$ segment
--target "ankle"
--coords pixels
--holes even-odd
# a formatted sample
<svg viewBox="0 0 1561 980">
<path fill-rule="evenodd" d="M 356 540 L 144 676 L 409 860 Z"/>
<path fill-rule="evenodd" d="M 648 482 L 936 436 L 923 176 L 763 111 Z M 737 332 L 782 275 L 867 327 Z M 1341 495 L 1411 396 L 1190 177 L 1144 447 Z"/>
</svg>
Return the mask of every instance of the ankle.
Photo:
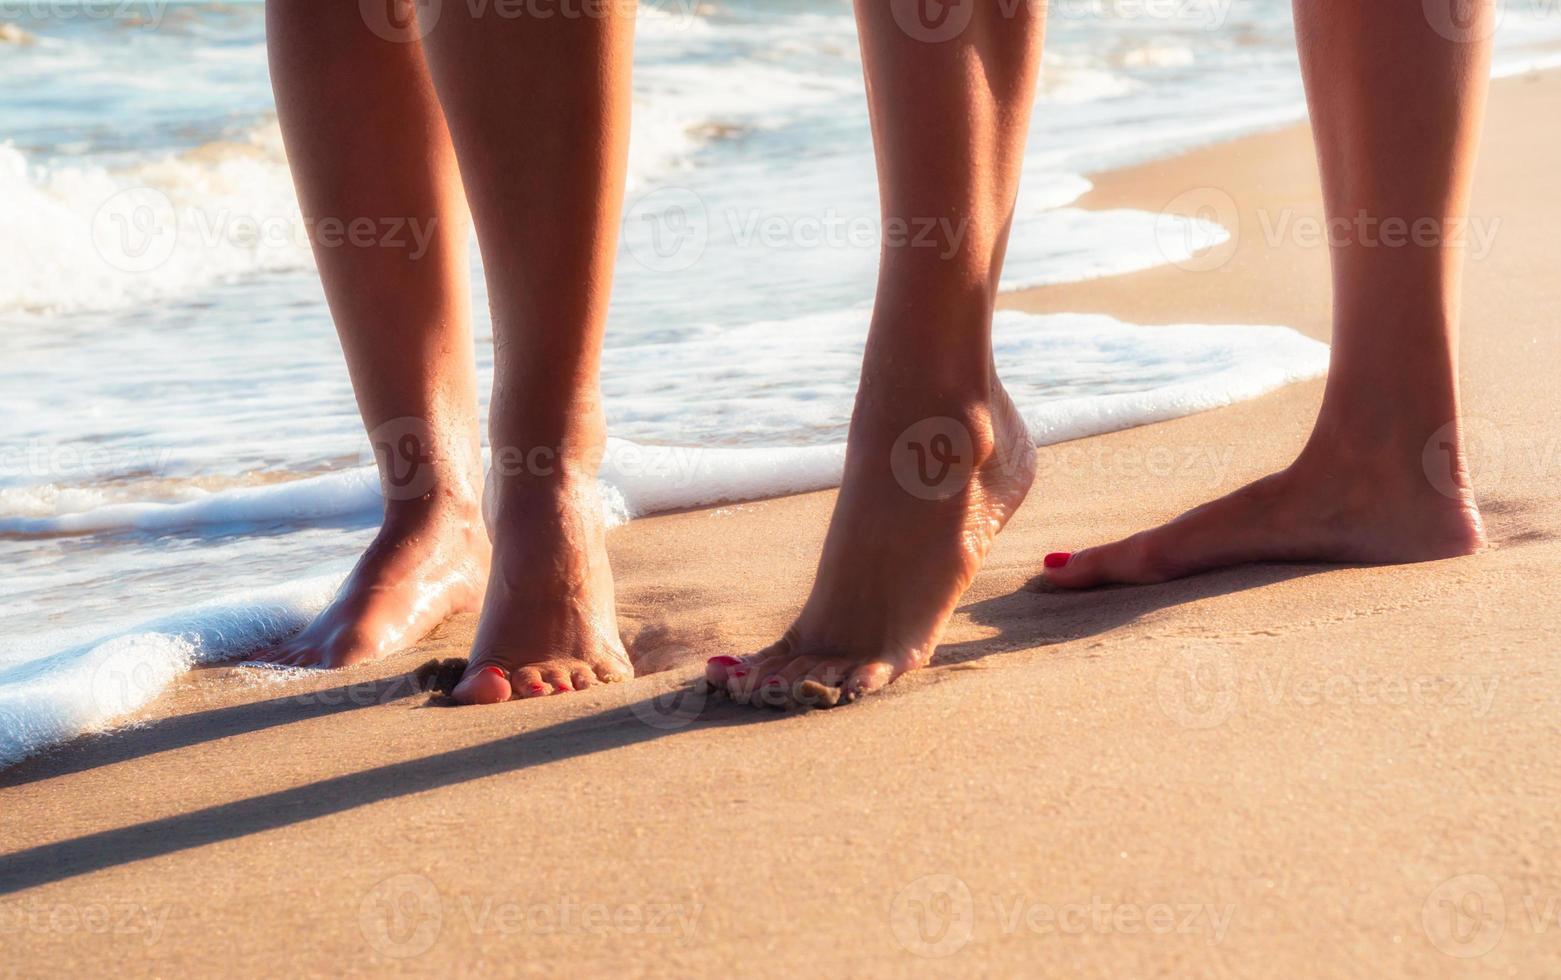
<svg viewBox="0 0 1561 980">
<path fill-rule="evenodd" d="M 599 398 L 582 397 L 561 408 L 554 406 L 545 412 L 539 410 L 524 412 L 499 426 L 497 418 L 490 433 L 491 455 L 490 480 L 497 484 L 546 485 L 587 478 L 594 480 L 606 448 L 606 422 Z"/>
<path fill-rule="evenodd" d="M 933 382 L 923 382 L 900 375 L 875 372 L 873 376 L 863 375 L 851 419 L 850 440 L 868 445 L 887 445 L 905 436 L 908 429 L 944 428 L 951 424 L 971 438 L 959 440 L 972 445 L 980 456 L 992 440 L 994 410 L 991 392 L 987 387 L 943 378 Z"/>
<path fill-rule="evenodd" d="M 1035 448 L 1022 418 L 995 377 L 989 387 L 959 391 L 940 398 L 887 399 L 881 405 L 859 397 L 851 428 L 847 467 L 878 466 L 883 460 L 902 487 L 916 496 L 937 485 L 936 499 L 942 499 L 950 488 L 962 486 L 979 473 L 984 480 L 998 480 L 1007 485 L 1027 487 L 1033 481 L 1036 462 Z"/>
<path fill-rule="evenodd" d="M 965 329 L 950 326 L 935 339 L 922 338 L 919 328 L 888 328 L 875 318 L 864 356 L 855 408 L 858 414 L 865 412 L 896 417 L 921 416 L 939 412 L 954 415 L 977 411 L 991 404 L 998 386 L 984 324 Z"/>
<path fill-rule="evenodd" d="M 547 492 L 581 483 L 594 483 L 605 451 L 605 442 L 542 442 L 527 441 L 494 447 L 489 475 L 490 486 L 501 492 Z"/>
<path fill-rule="evenodd" d="M 605 523 L 599 494 L 594 479 L 588 481 L 566 478 L 560 480 L 515 482 L 491 488 L 488 504 L 489 532 L 493 549 L 491 572 L 513 592 L 537 585 L 545 594 L 563 583 L 574 589 L 609 574 L 605 546 Z"/>
<path fill-rule="evenodd" d="M 1435 425 L 1425 422 L 1389 426 L 1341 425 L 1322 418 L 1291 470 L 1309 482 L 1320 481 L 1345 493 L 1354 487 L 1363 497 L 1396 499 L 1407 504 L 1421 502 L 1472 505 L 1472 483 L 1463 440 L 1456 420 Z"/>
<path fill-rule="evenodd" d="M 902 289 L 887 298 L 881 289 L 871 318 L 862 368 L 863 378 L 899 378 L 906 382 L 963 395 L 989 396 L 995 384 L 995 365 L 992 347 L 992 330 L 995 312 L 984 288 L 978 285 L 963 289 L 939 289 L 930 294 Z"/>
<path fill-rule="evenodd" d="M 481 516 L 480 499 L 475 490 L 464 484 L 459 490 L 442 486 L 418 498 L 408 500 L 390 499 L 385 500 L 382 524 L 384 531 L 408 535 L 425 534 L 434 529 L 472 523 L 480 524 Z"/>
<path fill-rule="evenodd" d="M 488 513 L 496 529 L 512 521 L 531 522 L 579 514 L 600 514 L 600 494 L 595 463 L 557 457 L 547 465 L 506 473 L 495 467 L 491 474 L 487 494 Z"/>
</svg>

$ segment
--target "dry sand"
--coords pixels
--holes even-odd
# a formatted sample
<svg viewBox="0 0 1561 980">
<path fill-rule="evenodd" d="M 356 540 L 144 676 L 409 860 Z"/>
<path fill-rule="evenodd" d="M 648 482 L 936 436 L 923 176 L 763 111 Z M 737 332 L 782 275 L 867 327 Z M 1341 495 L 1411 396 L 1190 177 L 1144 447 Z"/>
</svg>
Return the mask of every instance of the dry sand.
<svg viewBox="0 0 1561 980">
<path fill-rule="evenodd" d="M 1557 845 L 1561 677 L 1554 668 L 1561 448 L 1554 125 L 1561 80 L 1549 75 L 1498 84 L 1477 188 L 1476 213 L 1501 222 L 1493 250 L 1469 269 L 1464 371 L 1480 492 L 1496 547 L 1478 557 L 1406 568 L 1246 567 L 1161 586 L 1068 595 L 1023 591 L 1044 553 L 1119 537 L 1286 463 L 1304 439 L 1321 395 L 1318 381 L 1232 408 L 1044 450 L 1042 478 L 971 591 L 932 667 L 846 710 L 784 716 L 654 697 L 686 686 L 706 654 L 744 651 L 775 636 L 804 596 L 833 496 L 825 493 L 642 520 L 611 535 L 624 618 L 641 664 L 676 668 L 617 688 L 487 709 L 428 709 L 395 678 L 430 655 L 462 653 L 472 623 L 456 620 L 414 653 L 287 687 L 253 683 L 234 670 L 202 670 L 154 705 L 143 728 L 79 742 L 0 776 L 0 972 L 145 974 L 415 971 L 660 974 L 718 971 L 1089 975 L 1548 972 L 1561 970 L 1561 868 Z M 1272 322 L 1328 337 L 1326 253 L 1302 240 L 1267 241 L 1264 216 L 1319 216 L 1319 195 L 1307 133 L 1298 127 L 1100 178 L 1086 205 L 1160 208 L 1190 188 L 1218 187 L 1240 205 L 1239 242 L 1213 271 L 1171 269 L 1008 298 L 1027 310 L 1100 310 L 1141 322 Z"/>
</svg>

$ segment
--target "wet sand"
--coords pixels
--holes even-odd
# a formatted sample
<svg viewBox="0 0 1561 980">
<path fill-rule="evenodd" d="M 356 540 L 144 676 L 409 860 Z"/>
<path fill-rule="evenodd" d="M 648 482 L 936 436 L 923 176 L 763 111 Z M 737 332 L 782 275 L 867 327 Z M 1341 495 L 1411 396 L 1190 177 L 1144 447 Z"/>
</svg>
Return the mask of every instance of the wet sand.
<svg viewBox="0 0 1561 980">
<path fill-rule="evenodd" d="M 1323 389 L 1320 380 L 1220 411 L 1042 450 L 1039 482 L 966 599 L 931 667 L 848 709 L 786 716 L 704 701 L 694 681 L 705 655 L 752 650 L 784 628 L 806 592 L 833 497 L 829 492 L 650 518 L 611 533 L 627 640 L 646 676 L 616 688 L 480 710 L 430 708 L 403 679 L 421 661 L 463 653 L 473 623 L 457 619 L 416 650 L 370 666 L 279 686 L 225 668 L 198 672 L 152 706 L 137 729 L 80 741 L 0 775 L 0 973 L 363 973 L 379 971 L 657 974 L 720 973 L 1161 975 L 1536 974 L 1561 968 L 1561 865 L 1556 859 L 1561 677 L 1551 666 L 1561 628 L 1554 583 L 1561 552 L 1561 407 L 1555 126 L 1561 77 L 1506 80 L 1496 86 L 1474 210 L 1499 231 L 1469 272 L 1463 367 L 1479 491 L 1495 547 L 1477 557 L 1406 567 L 1253 566 L 1162 585 L 1072 595 L 1025 590 L 1046 552 L 1114 539 L 1286 464 L 1305 438 Z M 1277 322 L 1328 338 L 1326 251 L 1280 221 L 1321 218 L 1308 134 L 1294 127 L 1100 178 L 1085 206 L 1159 209 L 1195 188 L 1216 188 L 1239 209 L 1238 239 L 1202 264 L 1008 296 L 1015 308 L 1105 312 L 1138 322 Z"/>
</svg>

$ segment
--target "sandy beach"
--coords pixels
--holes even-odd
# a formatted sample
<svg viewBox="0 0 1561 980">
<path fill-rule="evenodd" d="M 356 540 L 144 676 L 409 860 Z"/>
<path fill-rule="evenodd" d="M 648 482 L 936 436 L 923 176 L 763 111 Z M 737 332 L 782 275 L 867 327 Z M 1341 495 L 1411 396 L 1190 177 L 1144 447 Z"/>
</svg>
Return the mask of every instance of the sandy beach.
<svg viewBox="0 0 1561 980">
<path fill-rule="evenodd" d="M 430 707 L 405 674 L 431 657 L 463 656 L 474 623 L 457 619 L 404 656 L 288 684 L 229 669 L 198 670 L 148 709 L 135 729 L 83 739 L 0 774 L 0 973 L 128 975 L 419 972 L 673 974 L 1321 975 L 1536 975 L 1561 969 L 1561 867 L 1556 857 L 1561 678 L 1549 665 L 1561 624 L 1550 582 L 1561 556 L 1561 421 L 1555 175 L 1557 73 L 1496 83 L 1476 187 L 1474 216 L 1492 236 L 1468 268 L 1462 369 L 1477 486 L 1494 546 L 1476 557 L 1405 567 L 1259 566 L 1167 584 L 1072 594 L 1027 589 L 1046 552 L 1097 544 L 1150 525 L 1289 462 L 1306 436 L 1323 392 L 1320 380 L 1219 411 L 1042 449 L 1040 480 L 967 597 L 931 667 L 848 709 L 785 716 L 705 699 L 698 676 L 707 655 L 747 652 L 782 631 L 806 594 L 834 495 L 823 493 L 641 519 L 610 534 L 622 621 L 641 676 L 629 685 L 475 710 Z M 1187 267 L 1009 295 L 1004 304 L 1027 311 L 1100 311 L 1141 323 L 1272 323 L 1328 339 L 1327 249 L 1305 230 L 1322 215 L 1308 131 L 1294 127 L 1097 178 L 1083 207 L 1194 210 L 1213 199 L 1234 202 L 1233 241 Z"/>
</svg>

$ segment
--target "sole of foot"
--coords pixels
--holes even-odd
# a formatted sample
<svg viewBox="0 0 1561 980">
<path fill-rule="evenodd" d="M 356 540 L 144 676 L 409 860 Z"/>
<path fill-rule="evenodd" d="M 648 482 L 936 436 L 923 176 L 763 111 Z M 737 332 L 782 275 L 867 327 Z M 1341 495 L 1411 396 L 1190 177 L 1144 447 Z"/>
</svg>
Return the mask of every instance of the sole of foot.
<svg viewBox="0 0 1561 980">
<path fill-rule="evenodd" d="M 813 590 L 798 618 L 777 644 L 746 658 L 714 657 L 706 664 L 706 682 L 736 702 L 779 708 L 835 707 L 874 692 L 928 662 L 961 597 L 983 564 L 999 532 L 1022 503 L 1034 479 L 1035 451 L 1021 418 L 1004 391 L 994 384 L 992 395 L 973 405 L 902 408 L 909 398 L 886 398 L 881 409 L 869 400 L 859 403 L 847 452 L 846 472 L 829 528 Z"/>
</svg>

